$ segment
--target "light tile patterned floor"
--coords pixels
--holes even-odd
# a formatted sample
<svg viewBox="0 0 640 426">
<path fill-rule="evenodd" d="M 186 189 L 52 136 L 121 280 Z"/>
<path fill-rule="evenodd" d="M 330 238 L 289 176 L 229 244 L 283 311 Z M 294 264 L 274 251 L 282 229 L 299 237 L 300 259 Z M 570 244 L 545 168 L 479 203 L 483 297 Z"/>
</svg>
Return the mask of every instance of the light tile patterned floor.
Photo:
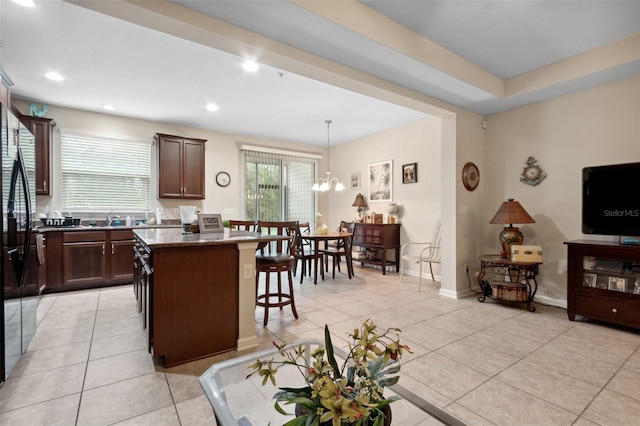
<svg viewBox="0 0 640 426">
<path fill-rule="evenodd" d="M 536 304 L 537 312 L 529 313 L 520 305 L 511 306 L 492 302 L 481 304 L 474 298 L 455 300 L 438 296 L 438 283 L 430 283 L 417 293 L 417 279 L 407 276 L 401 285 L 398 274 L 381 275 L 377 270 L 356 268 L 356 278 L 350 280 L 342 273 L 315 286 L 307 277 L 302 285 L 295 281 L 297 309 L 301 317 L 295 321 L 289 309 L 271 311 L 268 328 L 261 327 L 262 311 L 256 311 L 256 329 L 262 348 L 270 347 L 273 339 L 293 340 L 304 337 L 322 338 L 323 324 L 329 324 L 338 346 L 346 342 L 339 340 L 369 317 L 382 327 L 401 327 L 403 340 L 415 351 L 403 359 L 401 384 L 471 425 L 636 425 L 640 416 L 640 332 L 587 322 L 569 322 L 563 309 Z M 43 296 L 38 309 L 39 329 L 29 348 L 0 390 L 0 425 L 215 425 L 215 419 L 197 379 L 212 364 L 239 354 L 231 352 L 167 369 L 155 364 L 146 350 L 146 342 L 131 286 Z M 406 418 L 399 403 L 395 426 L 433 425 L 439 423 L 432 418 Z"/>
</svg>

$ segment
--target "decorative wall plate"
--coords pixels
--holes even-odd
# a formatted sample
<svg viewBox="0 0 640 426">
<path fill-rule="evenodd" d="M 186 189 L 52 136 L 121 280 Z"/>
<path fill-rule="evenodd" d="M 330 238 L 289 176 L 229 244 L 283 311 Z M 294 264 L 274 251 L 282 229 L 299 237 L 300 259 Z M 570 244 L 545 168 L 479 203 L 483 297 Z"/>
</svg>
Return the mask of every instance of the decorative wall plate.
<svg viewBox="0 0 640 426">
<path fill-rule="evenodd" d="M 478 169 L 476 165 L 472 162 L 467 162 L 464 166 L 462 172 L 462 181 L 465 188 L 469 191 L 474 191 L 477 187 L 479 183 L 480 179 L 480 174 Z"/>
</svg>

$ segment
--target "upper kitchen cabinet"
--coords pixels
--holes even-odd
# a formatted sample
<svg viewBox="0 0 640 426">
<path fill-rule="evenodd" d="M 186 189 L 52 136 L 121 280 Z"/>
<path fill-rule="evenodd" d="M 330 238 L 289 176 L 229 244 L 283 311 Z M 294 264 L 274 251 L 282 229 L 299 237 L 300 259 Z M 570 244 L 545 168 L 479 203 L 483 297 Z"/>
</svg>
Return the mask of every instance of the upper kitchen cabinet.
<svg viewBox="0 0 640 426">
<path fill-rule="evenodd" d="M 19 114 L 18 116 L 23 125 L 28 128 L 35 138 L 35 153 L 36 157 L 35 162 L 36 167 L 35 174 L 35 183 L 36 195 L 51 195 L 51 187 L 50 152 L 52 139 L 53 129 L 57 124 L 53 119 Z"/>
<path fill-rule="evenodd" d="M 190 138 L 157 133 L 154 137 L 158 147 L 158 162 L 159 198 L 205 199 L 205 158 L 204 145 L 207 140 Z"/>
</svg>

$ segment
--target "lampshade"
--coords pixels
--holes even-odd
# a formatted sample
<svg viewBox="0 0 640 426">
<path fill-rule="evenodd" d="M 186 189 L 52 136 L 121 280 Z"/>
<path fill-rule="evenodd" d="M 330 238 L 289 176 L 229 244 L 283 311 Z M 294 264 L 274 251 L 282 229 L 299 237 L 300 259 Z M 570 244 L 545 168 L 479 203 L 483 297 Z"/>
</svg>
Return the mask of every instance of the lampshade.
<svg viewBox="0 0 640 426">
<path fill-rule="evenodd" d="M 524 209 L 519 202 L 509 198 L 507 202 L 503 202 L 499 209 L 489 223 L 492 224 L 520 224 L 535 223 L 535 221 Z"/>
<path fill-rule="evenodd" d="M 354 201 L 352 205 L 353 206 L 358 208 L 359 217 L 361 217 L 361 213 L 364 207 L 368 207 L 367 203 L 364 197 L 361 193 L 359 193 Z"/>
<path fill-rule="evenodd" d="M 535 223 L 535 221 L 524 209 L 518 202 L 508 198 L 508 201 L 502 203 L 498 211 L 491 220 L 489 224 L 501 224 L 508 225 L 503 228 L 499 235 L 499 240 L 502 248 L 500 256 L 507 260 L 510 256 L 512 245 L 521 245 L 524 241 L 524 236 L 518 227 L 513 227 L 513 223 L 518 224 Z"/>
<path fill-rule="evenodd" d="M 356 197 L 356 198 L 352 206 L 356 207 L 360 207 L 360 208 L 364 207 L 368 207 L 366 200 L 365 200 L 363 195 L 360 192 Z"/>
</svg>

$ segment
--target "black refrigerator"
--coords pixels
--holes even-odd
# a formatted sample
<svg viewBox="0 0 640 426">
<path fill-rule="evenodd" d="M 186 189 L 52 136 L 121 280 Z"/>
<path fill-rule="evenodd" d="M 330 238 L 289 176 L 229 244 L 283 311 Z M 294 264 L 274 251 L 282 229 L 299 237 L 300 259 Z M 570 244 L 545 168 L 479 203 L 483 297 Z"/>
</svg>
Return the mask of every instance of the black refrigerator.
<svg viewBox="0 0 640 426">
<path fill-rule="evenodd" d="M 33 234 L 35 207 L 35 189 L 31 186 L 35 179 L 35 138 L 11 111 L 2 104 L 0 117 L 2 146 L 0 151 L 2 170 L 1 178 L 2 206 L 2 220 L 0 224 L 2 232 L 2 248 L 0 266 L 0 280 L 1 284 L 0 307 L 5 322 L 1 330 L 0 382 L 5 381 L 34 336 L 37 324 L 36 312 L 39 299 L 39 292 L 34 274 L 35 248 Z"/>
</svg>

